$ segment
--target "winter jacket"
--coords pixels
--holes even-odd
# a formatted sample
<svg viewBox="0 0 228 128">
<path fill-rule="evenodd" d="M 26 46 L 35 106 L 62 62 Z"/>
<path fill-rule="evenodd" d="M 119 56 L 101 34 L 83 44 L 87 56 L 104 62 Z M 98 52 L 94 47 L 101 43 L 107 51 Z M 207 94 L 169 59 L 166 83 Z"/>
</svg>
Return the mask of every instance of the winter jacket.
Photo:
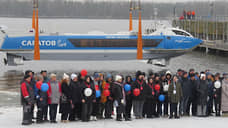
<svg viewBox="0 0 228 128">
<path fill-rule="evenodd" d="M 183 95 L 181 85 L 179 81 L 175 82 L 177 83 L 171 82 L 171 85 L 169 86 L 168 95 L 169 101 L 172 103 L 179 103 Z M 176 86 L 176 90 L 174 86 L 174 84 Z M 177 91 L 176 92 L 176 93 L 173 92 Z"/>
<path fill-rule="evenodd" d="M 155 85 L 157 84 L 154 83 L 150 84 L 152 83 L 148 83 L 145 89 L 146 89 L 146 95 L 145 93 L 146 100 L 151 100 L 155 102 L 156 101 L 157 101 L 160 94 L 160 90 L 158 91 L 155 90 Z"/>
<path fill-rule="evenodd" d="M 89 84 L 84 81 L 84 82 L 81 83 L 81 98 L 85 100 L 85 103 L 93 102 L 93 100 L 96 100 L 96 92 L 94 84 L 92 83 Z M 91 88 L 92 90 L 92 95 L 88 97 L 86 96 L 85 96 L 84 92 L 86 88 Z"/>
<path fill-rule="evenodd" d="M 79 83 L 80 82 L 75 82 L 71 80 L 70 85 L 71 91 L 72 95 L 71 93 L 72 99 L 73 104 L 80 103 L 81 103 L 81 87 Z"/>
<path fill-rule="evenodd" d="M 122 99 L 124 99 L 124 95 L 126 94 L 123 94 L 123 90 L 124 91 L 122 86 L 124 86 L 120 83 L 116 82 L 114 82 L 112 86 L 112 92 L 113 96 L 112 94 L 114 100 L 117 100 L 120 105 Z"/>
<path fill-rule="evenodd" d="M 145 91 L 146 86 L 146 82 L 143 80 L 141 81 L 137 79 L 133 84 L 132 86 L 132 90 L 134 93 L 134 89 L 136 89 L 136 88 L 140 90 L 140 95 L 138 96 L 136 96 L 133 94 L 133 100 L 145 100 L 145 93 L 146 89 Z"/>
<path fill-rule="evenodd" d="M 197 90 L 196 89 L 199 83 L 199 80 L 191 80 L 190 78 L 189 82 L 191 83 L 189 83 L 191 86 L 192 97 L 190 98 L 194 99 L 197 98 Z"/>
<path fill-rule="evenodd" d="M 211 79 L 207 79 L 208 85 L 208 93 L 209 97 L 211 97 L 212 99 L 213 95 L 213 88 L 214 90 L 213 81 Z"/>
<path fill-rule="evenodd" d="M 192 97 L 192 93 L 193 87 L 191 84 L 190 80 L 187 78 L 182 78 L 181 83 L 183 95 L 183 97 L 190 97 L 188 98 Z"/>
<path fill-rule="evenodd" d="M 101 94 L 101 98 L 100 102 L 103 103 L 105 103 L 107 100 L 107 96 L 104 95 L 104 91 L 105 89 L 109 89 L 110 88 L 110 84 L 108 83 L 104 80 L 103 80 L 101 84 L 102 90 Z"/>
<path fill-rule="evenodd" d="M 21 83 L 21 103 L 24 104 L 29 104 L 27 103 L 34 104 L 35 103 L 34 96 L 35 98 L 34 90 L 34 86 L 30 84 L 32 83 L 30 82 L 29 82 L 25 80 Z"/>
<path fill-rule="evenodd" d="M 228 112 L 228 80 L 225 80 L 225 78 L 222 82 L 222 97 L 221 108 L 223 112 Z"/>
<path fill-rule="evenodd" d="M 48 82 L 49 88 L 47 92 L 48 94 L 48 104 L 53 104 L 52 98 L 59 99 L 61 95 L 61 91 L 62 93 L 61 88 L 61 84 L 60 83 L 56 81 L 58 85 L 58 92 L 53 92 L 52 89 L 52 84 L 51 86 L 52 82 L 50 81 Z M 57 97 L 52 97 L 56 94 L 53 93 L 59 93 L 55 96 L 59 96 Z M 56 104 L 55 102 L 54 104 Z"/>
<path fill-rule="evenodd" d="M 61 84 L 61 86 L 62 94 L 60 99 L 61 99 L 60 103 L 70 103 L 68 102 L 72 101 L 72 91 L 70 87 L 71 86 L 67 84 L 69 83 L 65 83 L 65 82 Z"/>
<path fill-rule="evenodd" d="M 213 96 L 216 102 L 217 103 L 221 103 L 221 95 L 222 87 L 218 88 L 215 88 L 214 83 L 217 81 L 213 82 L 213 89 L 214 87 L 213 92 Z M 219 80 L 218 82 L 222 83 L 221 84 L 223 83 Z"/>
<path fill-rule="evenodd" d="M 197 104 L 200 105 L 206 105 L 207 104 L 208 92 L 208 82 L 205 80 L 200 80 L 200 83 L 198 84 L 196 89 L 197 93 Z"/>
</svg>

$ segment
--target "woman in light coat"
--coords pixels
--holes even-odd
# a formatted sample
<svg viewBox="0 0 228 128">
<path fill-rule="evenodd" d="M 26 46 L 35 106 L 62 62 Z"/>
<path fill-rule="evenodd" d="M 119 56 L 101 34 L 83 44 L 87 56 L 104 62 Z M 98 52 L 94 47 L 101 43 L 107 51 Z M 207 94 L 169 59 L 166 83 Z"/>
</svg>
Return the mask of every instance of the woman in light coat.
<svg viewBox="0 0 228 128">
<path fill-rule="evenodd" d="M 225 76 L 223 81 L 222 82 L 222 95 L 221 108 L 224 115 L 225 112 L 227 116 L 228 114 L 228 76 Z"/>
</svg>

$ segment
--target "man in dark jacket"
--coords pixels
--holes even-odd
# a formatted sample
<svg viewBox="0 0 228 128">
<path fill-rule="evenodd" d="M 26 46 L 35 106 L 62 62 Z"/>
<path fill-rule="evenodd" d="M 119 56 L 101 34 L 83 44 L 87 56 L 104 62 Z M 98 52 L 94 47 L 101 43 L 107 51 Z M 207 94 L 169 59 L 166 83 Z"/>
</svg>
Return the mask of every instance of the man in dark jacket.
<svg viewBox="0 0 228 128">
<path fill-rule="evenodd" d="M 140 119 L 143 118 L 143 114 L 142 116 L 143 111 L 143 107 L 145 100 L 145 92 L 146 82 L 144 80 L 144 76 L 141 71 L 138 71 L 136 74 L 136 80 L 133 84 L 132 89 L 134 93 L 135 88 L 136 89 L 139 89 L 140 90 L 140 94 L 137 96 L 133 94 L 133 110 L 136 117 L 136 119 Z"/>
<path fill-rule="evenodd" d="M 191 109 L 193 117 L 194 116 L 198 115 L 197 114 L 197 95 L 196 88 L 199 83 L 195 78 L 195 74 L 190 74 L 189 78 L 190 76 L 190 79 L 189 80 L 191 88 L 192 95 L 193 96 L 189 98 L 191 99 L 189 99 L 186 111 L 186 115 L 188 115 L 189 117 L 190 113 L 190 106 L 192 105 Z"/>
<path fill-rule="evenodd" d="M 31 76 L 29 75 L 25 75 L 24 78 L 23 82 L 21 84 L 21 99 L 23 107 L 23 120 L 22 125 L 28 125 L 32 124 L 32 119 L 33 115 L 32 110 L 32 105 L 33 107 L 35 102 L 34 97 L 35 97 L 34 90 L 33 86 L 31 86 Z"/>
<path fill-rule="evenodd" d="M 206 116 L 207 99 L 208 97 L 208 83 L 207 83 L 205 74 L 201 74 L 200 78 L 200 82 L 197 86 L 196 91 L 197 89 L 197 116 L 203 117 Z"/>
<path fill-rule="evenodd" d="M 189 101 L 192 97 L 192 86 L 190 80 L 188 78 L 188 73 L 186 72 L 184 72 L 183 75 L 181 82 L 182 90 L 183 94 L 183 98 L 181 104 L 181 108 L 182 112 L 181 110 L 181 115 L 188 115 L 187 110 Z"/>
<path fill-rule="evenodd" d="M 71 87 L 72 102 L 74 106 L 71 113 L 69 118 L 71 122 L 72 121 L 75 121 L 77 118 L 77 120 L 81 120 L 82 102 L 81 104 L 81 87 L 78 81 L 77 75 L 76 74 L 72 74 L 71 76 L 70 89 Z"/>
<path fill-rule="evenodd" d="M 213 92 L 214 86 L 213 88 L 212 74 L 209 72 L 207 72 L 206 75 L 206 80 L 208 84 L 208 93 L 209 99 L 207 105 L 207 115 L 210 116 L 212 115 L 213 109 Z"/>
</svg>

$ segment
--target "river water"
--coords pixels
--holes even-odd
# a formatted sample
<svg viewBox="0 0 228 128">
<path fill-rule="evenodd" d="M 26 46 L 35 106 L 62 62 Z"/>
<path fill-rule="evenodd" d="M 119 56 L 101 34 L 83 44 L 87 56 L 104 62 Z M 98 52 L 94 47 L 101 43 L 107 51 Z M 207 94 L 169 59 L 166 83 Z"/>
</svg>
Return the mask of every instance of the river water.
<svg viewBox="0 0 228 128">
<path fill-rule="evenodd" d="M 78 72 L 82 69 L 87 69 L 91 73 L 94 71 L 101 71 L 117 73 L 127 74 L 131 74 L 137 70 L 141 70 L 146 72 L 150 70 L 158 71 L 165 70 L 169 70 L 173 72 L 180 68 L 188 71 L 191 68 L 195 68 L 198 72 L 210 69 L 212 73 L 218 72 L 222 73 L 224 72 L 228 72 L 228 58 L 212 55 L 207 55 L 201 52 L 195 51 L 175 58 L 171 60 L 170 64 L 166 67 L 158 67 L 153 65 L 149 65 L 142 61 L 133 60 L 129 61 L 63 61 L 33 61 L 25 62 L 24 65 L 18 66 L 6 66 L 0 61 L 0 106 L 4 106 L 19 105 L 20 97 L 19 84 L 22 77 L 24 71 L 30 69 L 38 73 L 42 69 L 49 70 L 47 71 L 57 73 L 60 79 L 62 75 L 65 71 L 67 73 Z M 128 30 L 128 20 L 120 20 L 85 19 L 40 19 L 40 27 L 43 32 L 48 33 L 53 33 L 57 32 L 62 33 L 76 33 L 85 34 L 89 32 L 94 32 L 115 33 Z M 14 35 L 27 33 L 31 28 L 31 19 L 21 18 L 0 18 L 0 25 L 4 25 L 8 27 L 7 34 L 8 32 L 9 36 Z M 153 26 L 154 22 L 150 20 L 143 20 L 143 29 Z M 160 23 L 170 26 L 170 21 L 160 21 Z M 138 21 L 134 20 L 134 29 L 137 30 L 137 22 Z M 2 57 L 0 52 L 0 59 Z"/>
</svg>

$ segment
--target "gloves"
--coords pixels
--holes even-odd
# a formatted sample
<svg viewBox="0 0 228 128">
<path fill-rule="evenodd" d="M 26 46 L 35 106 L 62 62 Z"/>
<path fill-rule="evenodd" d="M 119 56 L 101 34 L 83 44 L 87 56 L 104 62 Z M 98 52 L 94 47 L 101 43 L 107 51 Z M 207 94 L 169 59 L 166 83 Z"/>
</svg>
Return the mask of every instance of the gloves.
<svg viewBox="0 0 228 128">
<path fill-rule="evenodd" d="M 207 97 L 207 101 L 209 101 L 210 97 L 208 95 Z"/>
</svg>

